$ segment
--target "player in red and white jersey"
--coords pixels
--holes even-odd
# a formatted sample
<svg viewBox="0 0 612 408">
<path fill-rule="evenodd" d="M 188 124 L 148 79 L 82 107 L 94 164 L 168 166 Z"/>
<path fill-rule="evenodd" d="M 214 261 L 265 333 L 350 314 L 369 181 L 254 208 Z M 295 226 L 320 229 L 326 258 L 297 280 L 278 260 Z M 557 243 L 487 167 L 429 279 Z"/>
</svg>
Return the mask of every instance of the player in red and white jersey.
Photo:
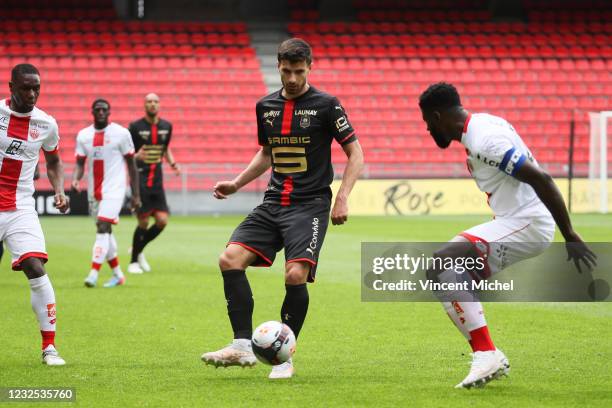
<svg viewBox="0 0 612 408">
<path fill-rule="evenodd" d="M 33 180 L 41 148 L 44 153 L 47 165 L 47 174 L 55 192 L 54 204 L 63 214 L 69 209 L 69 201 L 64 194 L 63 183 L 63 165 L 58 153 L 59 142 L 58 127 L 54 118 L 35 107 L 40 91 L 40 73 L 32 64 L 19 64 L 12 68 L 10 86 L 11 98 L 0 101 L 0 240 L 4 241 L 12 256 L 12 270 L 23 270 L 29 281 L 31 292 L 31 303 L 38 320 L 42 337 L 42 361 L 48 365 L 64 365 L 65 361 L 59 356 L 55 348 L 56 312 L 56 303 L 54 291 L 44 267 L 47 257 L 44 238 L 32 197 L 34 190 Z"/>
<path fill-rule="evenodd" d="M 441 258 L 476 258 L 485 259 L 483 271 L 477 271 L 477 279 L 485 279 L 512 264 L 541 254 L 552 242 L 556 224 L 566 241 L 568 260 L 572 259 L 580 271 L 582 262 L 590 269 L 596 264 L 596 258 L 572 227 L 569 215 L 561 195 L 551 176 L 541 169 L 528 148 L 513 127 L 506 120 L 489 114 L 468 112 L 461 104 L 460 97 L 455 87 L 447 83 L 432 84 L 420 97 L 419 105 L 428 130 L 438 146 L 443 149 L 448 147 L 452 141 L 460 142 L 466 149 L 468 167 L 480 190 L 488 194 L 488 201 L 495 215 L 492 221 L 473 227 L 459 234 L 435 254 Z M 509 372 L 509 363 L 503 352 L 496 348 L 490 337 L 481 302 L 467 300 L 458 294 L 442 300 L 448 315 L 469 342 L 474 353 L 470 372 L 457 387 L 466 388 L 485 385 L 488 381 L 496 379 Z M 456 271 L 434 271 L 439 279 L 461 275 Z M 504 250 L 496 251 L 503 244 Z"/>
<path fill-rule="evenodd" d="M 78 191 L 80 178 L 83 178 L 85 162 L 88 161 L 88 195 L 91 214 L 96 217 L 97 233 L 93 249 L 92 264 L 90 272 L 85 281 L 85 286 L 92 287 L 96 286 L 99 270 L 106 259 L 113 271 L 111 279 L 105 283 L 103 287 L 112 287 L 121 285 L 126 281 L 117 258 L 118 246 L 111 225 L 119 222 L 119 215 L 126 193 L 126 163 L 129 172 L 132 191 L 131 202 L 132 209 L 140 208 L 140 198 L 138 186 L 138 174 L 135 166 L 134 147 L 129 131 L 120 125 L 109 122 L 110 104 L 105 99 L 96 99 L 92 105 L 92 112 L 94 123 L 78 132 L 76 147 L 76 167 L 73 175 L 72 188 Z"/>
</svg>

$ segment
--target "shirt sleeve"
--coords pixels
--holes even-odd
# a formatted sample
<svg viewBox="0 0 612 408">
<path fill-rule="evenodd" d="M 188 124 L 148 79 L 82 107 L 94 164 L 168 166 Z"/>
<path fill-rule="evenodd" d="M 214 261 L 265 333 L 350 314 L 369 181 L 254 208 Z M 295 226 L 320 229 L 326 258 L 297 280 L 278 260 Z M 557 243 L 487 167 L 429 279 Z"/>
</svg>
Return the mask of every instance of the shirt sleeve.
<svg viewBox="0 0 612 408">
<path fill-rule="evenodd" d="M 140 148 L 139 141 L 139 135 L 137 127 L 135 123 L 137 122 L 133 122 L 129 124 L 129 128 L 128 128 L 132 142 L 135 148 Z"/>
<path fill-rule="evenodd" d="M 265 132 L 262 115 L 261 114 L 261 110 L 259 102 L 256 106 L 256 110 L 257 130 L 258 142 L 260 146 L 265 146 L 269 145 Z"/>
<path fill-rule="evenodd" d="M 269 146 L 268 140 L 264 126 L 263 120 L 263 116 L 261 113 L 261 108 L 258 102 L 255 106 L 255 114 L 257 117 L 257 141 L 260 146 Z"/>
<path fill-rule="evenodd" d="M 135 153 L 134 144 L 131 135 L 129 131 L 126 131 L 125 136 L 120 144 L 120 151 L 123 156 L 133 156 Z"/>
<path fill-rule="evenodd" d="M 173 128 L 172 124 L 168 122 L 169 126 L 168 131 L 166 142 L 166 147 L 168 147 L 170 143 L 172 135 Z"/>
<path fill-rule="evenodd" d="M 340 102 L 336 97 L 332 97 L 329 116 L 330 120 L 329 127 L 336 141 L 341 145 L 345 145 L 353 142 L 357 140 L 354 129 L 349 121 L 348 116 Z"/>
<path fill-rule="evenodd" d="M 497 167 L 501 171 L 513 177 L 522 166 L 528 157 L 518 149 L 508 140 L 504 138 L 492 138 L 483 143 L 481 148 L 476 151 L 477 159 L 493 167 Z"/>
<path fill-rule="evenodd" d="M 57 122 L 54 120 L 50 126 L 50 133 L 48 137 L 43 144 L 42 147 L 46 152 L 57 152 L 59 148 L 59 132 Z"/>
<path fill-rule="evenodd" d="M 76 139 L 75 154 L 76 158 L 85 158 L 87 157 L 87 153 L 81 135 L 79 134 Z"/>
</svg>

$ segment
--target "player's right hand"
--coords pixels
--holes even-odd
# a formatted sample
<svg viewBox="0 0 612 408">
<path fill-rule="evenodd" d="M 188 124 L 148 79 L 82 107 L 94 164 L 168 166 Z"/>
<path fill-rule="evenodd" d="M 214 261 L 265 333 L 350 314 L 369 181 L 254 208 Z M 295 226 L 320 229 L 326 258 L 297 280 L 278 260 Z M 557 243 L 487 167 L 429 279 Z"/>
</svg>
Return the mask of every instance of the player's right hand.
<svg viewBox="0 0 612 408">
<path fill-rule="evenodd" d="M 60 194 L 55 194 L 54 199 L 54 206 L 63 214 L 64 214 L 69 210 L 70 206 L 69 198 L 63 193 L 58 193 Z"/>
<path fill-rule="evenodd" d="M 71 187 L 73 191 L 78 192 L 80 191 L 79 185 L 79 181 L 77 180 L 73 180 L 71 184 Z"/>
<path fill-rule="evenodd" d="M 143 161 L 147 158 L 147 153 L 145 149 L 144 148 L 141 148 L 135 153 L 134 157 L 136 160 Z"/>
<path fill-rule="evenodd" d="M 586 266 L 588 271 L 591 271 L 597 265 L 596 261 L 597 257 L 587 246 L 577 233 L 573 233 L 566 241 L 566 248 L 568 255 L 567 261 L 572 259 L 579 273 L 582 273 L 582 269 L 580 263 L 581 260 Z"/>
<path fill-rule="evenodd" d="M 130 208 L 133 214 L 136 211 L 141 208 L 142 204 L 141 200 L 139 196 L 132 195 L 130 202 Z"/>
<path fill-rule="evenodd" d="M 215 184 L 213 192 L 213 196 L 218 199 L 226 199 L 228 195 L 235 193 L 238 189 L 237 184 L 232 181 L 222 181 Z"/>
</svg>

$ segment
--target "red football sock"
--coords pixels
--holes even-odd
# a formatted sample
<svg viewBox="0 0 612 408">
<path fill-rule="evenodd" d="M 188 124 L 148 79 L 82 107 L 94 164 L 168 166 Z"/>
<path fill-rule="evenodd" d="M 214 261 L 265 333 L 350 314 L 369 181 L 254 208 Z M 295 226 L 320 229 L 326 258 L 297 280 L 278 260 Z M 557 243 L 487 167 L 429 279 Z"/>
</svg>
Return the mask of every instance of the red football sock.
<svg viewBox="0 0 612 408">
<path fill-rule="evenodd" d="M 55 331 L 45 331 L 41 330 L 42 340 L 42 349 L 44 350 L 50 345 L 54 345 Z"/>
<path fill-rule="evenodd" d="M 116 268 L 119 264 L 119 262 L 118 257 L 114 257 L 113 259 L 108 260 L 108 263 L 111 268 Z"/>
<path fill-rule="evenodd" d="M 474 352 L 479 351 L 494 351 L 495 347 L 490 336 L 487 325 L 469 332 L 471 339 L 470 344 Z"/>
</svg>

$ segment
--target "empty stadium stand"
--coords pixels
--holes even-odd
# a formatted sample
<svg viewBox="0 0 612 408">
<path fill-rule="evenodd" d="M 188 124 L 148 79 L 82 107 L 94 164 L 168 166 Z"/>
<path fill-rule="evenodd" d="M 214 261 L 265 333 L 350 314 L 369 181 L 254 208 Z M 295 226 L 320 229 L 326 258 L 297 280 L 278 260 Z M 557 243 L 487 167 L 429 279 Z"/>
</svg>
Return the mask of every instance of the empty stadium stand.
<svg viewBox="0 0 612 408">
<path fill-rule="evenodd" d="M 314 85 L 339 96 L 347 109 L 366 152 L 368 177 L 466 177 L 463 151 L 457 146 L 445 155 L 434 146 L 421 119 L 416 100 L 429 83 L 445 80 L 457 84 L 467 108 L 501 115 L 510 120 L 532 148 L 539 161 L 556 176 L 565 176 L 571 119 L 576 117 L 576 174 L 586 175 L 588 155 L 588 123 L 585 112 L 611 109 L 612 86 L 612 12 L 605 1 L 561 1 L 552 13 L 548 2 L 525 0 L 525 21 L 495 21 L 482 0 L 435 0 L 407 2 L 391 0 L 355 0 L 356 21 L 320 22 L 315 1 L 290 1 L 288 33 L 309 40 L 316 54 L 311 79 Z M 69 165 L 73 162 L 74 139 L 78 130 L 91 123 L 90 104 L 96 97 L 108 97 L 112 106 L 112 119 L 124 126 L 141 115 L 144 94 L 157 91 L 161 98 L 163 116 L 175 123 L 173 147 L 177 161 L 192 164 L 187 186 L 174 176 L 167 179 L 169 189 L 209 190 L 218 174 L 236 173 L 246 165 L 256 150 L 254 104 L 266 91 L 256 55 L 244 22 L 176 22 L 124 21 L 116 17 L 111 0 L 33 0 L 27 9 L 17 0 L 3 1 L 3 22 L 0 28 L 0 80 L 7 83 L 10 67 L 25 60 L 40 67 L 43 84 L 39 106 L 58 118 L 62 139 L 62 156 Z M 333 148 L 339 174 L 343 169 L 344 158 L 337 145 Z"/>
<path fill-rule="evenodd" d="M 62 156 L 70 171 L 73 158 L 76 132 L 91 123 L 90 105 L 96 97 L 106 97 L 112 105 L 111 119 L 125 126 L 142 115 L 144 95 L 150 91 L 160 94 L 163 116 L 174 123 L 173 153 L 179 162 L 193 165 L 185 171 L 196 172 L 189 179 L 188 189 L 210 189 L 219 174 L 234 173 L 248 162 L 256 150 L 254 104 L 266 91 L 245 24 L 241 22 L 223 23 L 165 23 L 142 21 L 121 21 L 115 16 L 111 1 L 34 1 L 33 8 L 24 9 L 19 1 L 9 0 L 8 11 L 1 27 L 0 66 L 5 67 L 0 74 L 0 81 L 7 83 L 12 65 L 27 61 L 41 69 L 42 88 L 39 106 L 56 117 L 60 127 Z M 169 189 L 181 189 L 181 180 L 168 174 L 166 184 Z M 43 14 L 45 19 L 25 19 Z M 46 180 L 41 180 L 41 186 L 45 186 Z"/>
<path fill-rule="evenodd" d="M 566 9 L 550 11 L 550 2 L 525 1 L 527 19 L 523 22 L 493 22 L 485 0 L 436 0 L 417 2 L 356 0 L 357 22 L 319 22 L 304 10 L 288 26 L 289 34 L 305 38 L 314 47 L 315 63 L 311 79 L 314 84 L 341 97 L 359 133 L 367 155 L 370 175 L 379 176 L 467 176 L 460 147 L 451 148 L 452 153 L 444 156 L 434 145 L 428 136 L 417 105 L 418 95 L 432 82 L 445 81 L 455 83 L 463 96 L 464 105 L 474 111 L 485 111 L 505 117 L 512 122 L 533 150 L 536 157 L 549 171 L 558 176 L 567 175 L 568 149 L 571 118 L 576 117 L 576 174 L 584 176 L 587 172 L 589 128 L 586 112 L 610 109 L 612 101 L 612 12 L 603 1 L 560 2 Z"/>
</svg>

